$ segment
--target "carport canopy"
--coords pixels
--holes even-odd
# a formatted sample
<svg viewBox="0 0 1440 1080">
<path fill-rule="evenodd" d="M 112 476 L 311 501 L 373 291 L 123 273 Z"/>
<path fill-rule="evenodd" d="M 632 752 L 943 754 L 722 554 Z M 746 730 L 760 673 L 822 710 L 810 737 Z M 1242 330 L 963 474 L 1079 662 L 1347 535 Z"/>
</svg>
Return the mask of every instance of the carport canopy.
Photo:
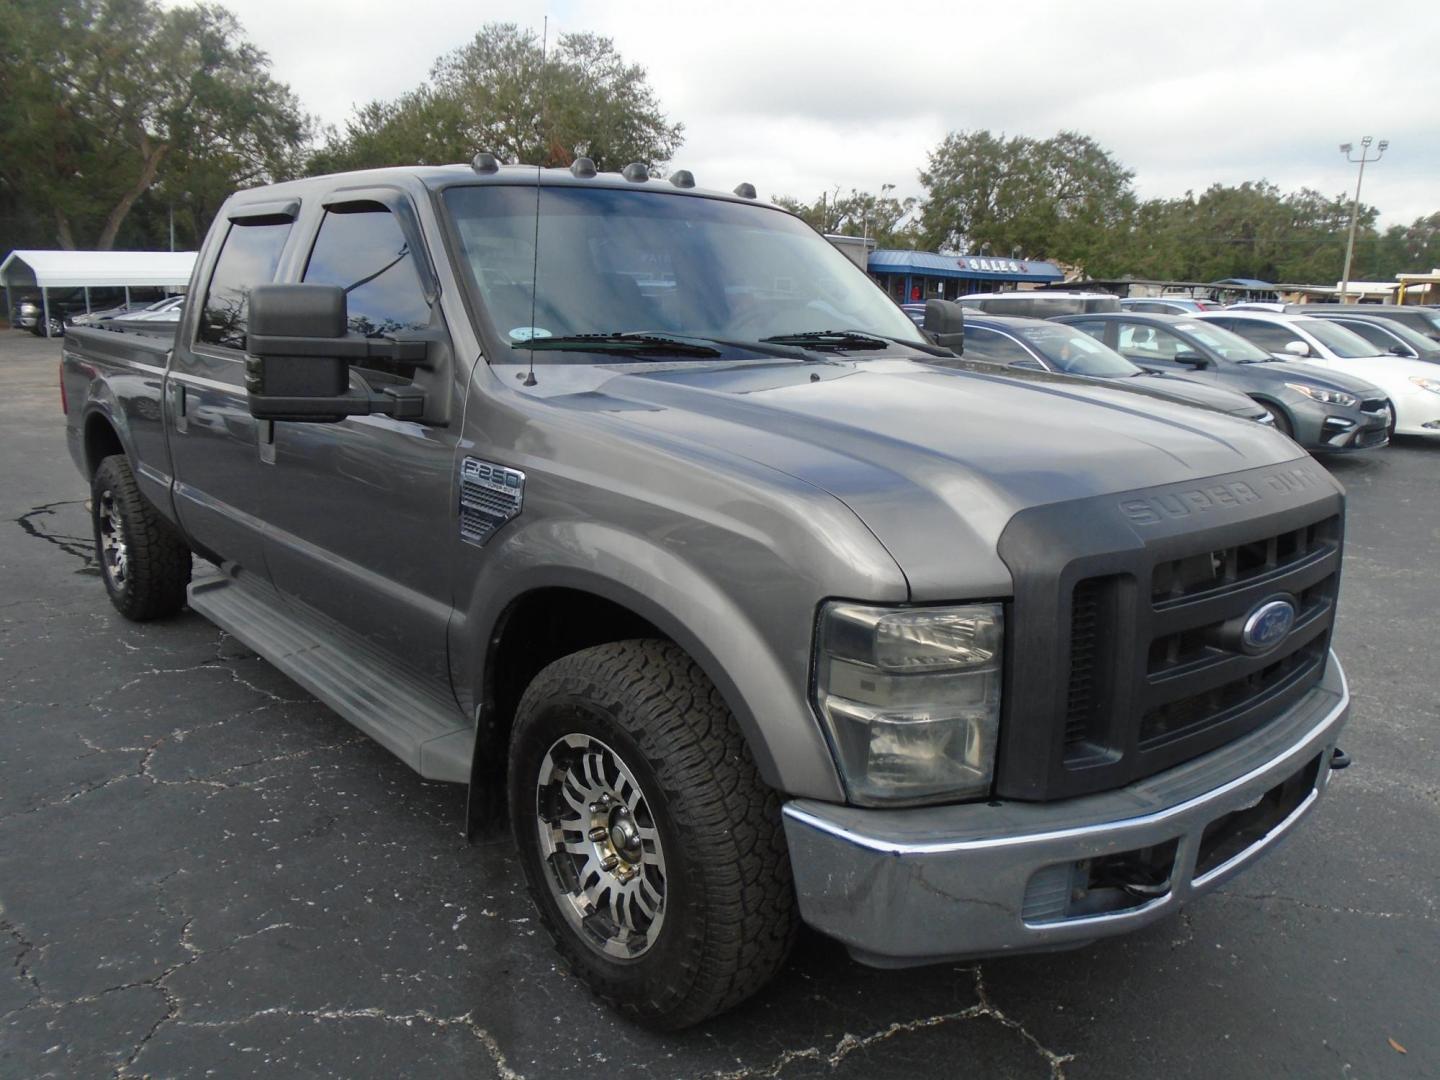
<svg viewBox="0 0 1440 1080">
<path fill-rule="evenodd" d="M 64 250 L 15 250 L 0 265 L 0 278 L 6 286 L 23 286 L 43 288 L 101 286 L 158 286 L 178 289 L 188 285 L 196 256 L 195 252 L 94 251 Z"/>
<path fill-rule="evenodd" d="M 47 336 L 49 324 L 48 290 L 55 288 L 82 288 L 86 290 L 86 310 L 90 310 L 88 289 L 92 287 L 120 287 L 126 289 L 127 304 L 129 287 L 157 287 L 179 290 L 188 285 L 196 256 L 194 252 L 48 250 L 14 250 L 0 264 L 0 279 L 5 287 L 7 312 L 12 310 L 10 294 L 13 287 L 40 289 Z"/>
</svg>

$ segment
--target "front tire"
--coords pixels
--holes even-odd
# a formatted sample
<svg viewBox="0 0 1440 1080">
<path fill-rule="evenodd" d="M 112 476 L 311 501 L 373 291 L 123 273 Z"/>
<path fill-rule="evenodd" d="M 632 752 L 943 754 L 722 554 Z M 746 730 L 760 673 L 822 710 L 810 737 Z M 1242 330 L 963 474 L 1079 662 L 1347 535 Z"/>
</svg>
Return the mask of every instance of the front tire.
<svg viewBox="0 0 1440 1080">
<path fill-rule="evenodd" d="M 103 459 L 92 480 L 91 511 L 97 561 L 111 602 L 123 616 L 134 621 L 145 621 L 175 614 L 184 607 L 191 574 L 191 553 L 176 529 L 142 495 L 125 456 L 115 455 Z"/>
<path fill-rule="evenodd" d="M 756 992 L 779 970 L 789 952 L 796 925 L 794 892 L 777 795 L 764 785 L 737 725 L 714 686 L 677 646 L 663 641 L 633 640 L 589 648 L 551 663 L 529 685 L 518 708 L 511 745 L 508 784 L 512 828 L 532 897 L 561 955 L 598 996 L 638 1022 L 661 1029 L 681 1029 L 724 1011 Z"/>
</svg>

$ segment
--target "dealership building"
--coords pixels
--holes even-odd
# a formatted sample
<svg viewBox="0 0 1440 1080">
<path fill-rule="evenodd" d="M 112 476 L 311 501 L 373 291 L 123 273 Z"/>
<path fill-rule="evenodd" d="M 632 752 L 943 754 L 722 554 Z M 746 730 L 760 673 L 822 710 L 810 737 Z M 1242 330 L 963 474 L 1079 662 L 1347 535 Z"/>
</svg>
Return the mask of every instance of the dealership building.
<svg viewBox="0 0 1440 1080">
<path fill-rule="evenodd" d="M 968 255 L 953 256 L 912 250 L 878 249 L 868 253 L 867 271 L 897 303 L 920 302 L 930 299 L 954 299 L 965 294 L 1041 286 L 1063 280 L 1064 274 L 1051 262 Z"/>
</svg>

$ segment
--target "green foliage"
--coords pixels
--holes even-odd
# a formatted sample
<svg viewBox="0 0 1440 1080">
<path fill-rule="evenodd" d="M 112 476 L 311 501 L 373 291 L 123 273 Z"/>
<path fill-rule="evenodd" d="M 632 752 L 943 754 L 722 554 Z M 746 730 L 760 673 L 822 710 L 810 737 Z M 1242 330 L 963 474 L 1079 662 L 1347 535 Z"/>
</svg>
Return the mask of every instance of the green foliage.
<svg viewBox="0 0 1440 1080">
<path fill-rule="evenodd" d="M 213 201 L 220 192 L 293 174 L 298 151 L 308 138 L 308 122 L 288 88 L 270 78 L 265 54 L 243 39 L 238 23 L 228 11 L 214 6 L 163 7 L 155 0 L 0 0 L 0 26 L 4 26 L 0 66 L 0 182 L 8 195 L 62 247 L 113 247 L 138 204 L 154 218 L 156 188 L 163 189 L 166 202 Z"/>
<path fill-rule="evenodd" d="M 1127 277 L 1206 282 L 1228 277 L 1254 277 L 1284 283 L 1331 283 L 1341 278 L 1350 212 L 1348 195 L 1327 196 L 1308 187 L 1286 193 L 1264 180 L 1230 186 L 1215 184 L 1200 194 L 1141 202 L 1134 197 L 1131 172 L 1091 138 L 1066 131 L 1044 141 L 974 131 L 952 133 L 932 152 L 920 178 L 928 194 L 921 208 L 921 236 L 924 247 L 1051 259 L 1094 278 Z M 1376 207 L 1360 205 L 1352 280 L 1389 280 L 1399 271 L 1440 265 L 1440 213 L 1378 233 Z"/>
<path fill-rule="evenodd" d="M 1049 139 L 997 136 L 987 131 L 951 132 L 931 154 L 919 177 L 928 194 L 922 209 L 922 235 L 926 246 L 938 249 L 991 252 L 998 255 L 1053 259 L 1084 266 L 1092 274 L 1115 272 L 1124 258 L 1118 233 L 1133 215 L 1135 201 L 1131 186 L 1132 173 L 1090 137 L 1064 131 Z"/>
<path fill-rule="evenodd" d="M 841 195 L 838 187 L 808 204 L 789 196 L 779 196 L 775 202 L 795 213 L 824 234 L 869 237 L 881 248 L 906 248 L 916 246 L 918 239 L 913 216 L 918 200 L 912 197 L 899 199 L 890 194 L 895 185 L 885 184 L 878 195 L 851 189 L 848 195 Z"/>
<path fill-rule="evenodd" d="M 487 24 L 468 45 L 439 58 L 432 69 L 430 81 L 392 101 L 373 101 L 362 107 L 309 163 L 310 173 L 403 164 L 435 164 L 469 160 L 479 150 L 489 150 L 503 161 L 566 165 L 581 155 L 592 157 L 601 170 L 617 170 L 636 160 L 655 166 L 668 161 L 681 144 L 683 125 L 668 122 L 641 66 L 625 63 L 609 38 L 586 33 L 562 34 L 546 56 L 537 34 L 510 24 Z"/>
</svg>

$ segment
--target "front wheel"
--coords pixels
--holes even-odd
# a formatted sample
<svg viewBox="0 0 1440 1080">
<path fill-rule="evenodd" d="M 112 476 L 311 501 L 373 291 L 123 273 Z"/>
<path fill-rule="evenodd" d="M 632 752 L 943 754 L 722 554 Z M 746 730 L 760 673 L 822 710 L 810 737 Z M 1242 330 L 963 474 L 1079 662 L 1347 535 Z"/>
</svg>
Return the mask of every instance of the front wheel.
<svg viewBox="0 0 1440 1080">
<path fill-rule="evenodd" d="M 793 886 L 776 793 L 764 786 L 737 725 L 713 685 L 680 649 L 667 641 L 634 640 L 593 647 L 556 661 L 540 672 L 521 698 L 511 744 L 508 784 L 512 828 L 532 896 L 560 952 L 597 995 L 641 1023 L 664 1029 L 683 1028 L 736 1005 L 764 985 L 785 962 L 796 924 Z"/>
<path fill-rule="evenodd" d="M 1277 406 L 1272 406 L 1272 413 L 1276 430 L 1290 438 L 1294 438 L 1294 425 L 1293 421 L 1285 410 Z"/>
</svg>

